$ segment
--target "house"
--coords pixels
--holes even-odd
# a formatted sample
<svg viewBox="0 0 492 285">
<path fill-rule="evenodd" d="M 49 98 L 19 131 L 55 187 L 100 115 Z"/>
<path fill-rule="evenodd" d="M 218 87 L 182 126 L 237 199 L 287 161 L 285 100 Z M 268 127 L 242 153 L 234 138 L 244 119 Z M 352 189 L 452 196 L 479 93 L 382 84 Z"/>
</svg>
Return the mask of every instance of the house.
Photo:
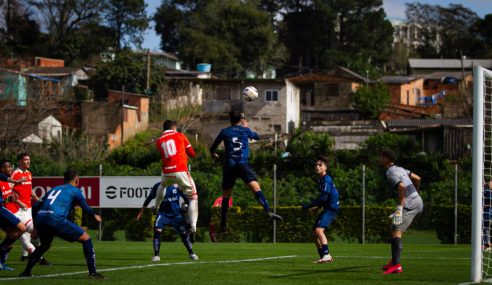
<svg viewBox="0 0 492 285">
<path fill-rule="evenodd" d="M 168 69 L 175 70 L 181 70 L 181 63 L 177 56 L 173 54 L 165 52 L 159 51 L 141 50 L 137 50 L 133 52 L 136 53 L 134 54 L 141 56 L 142 58 L 146 58 L 150 57 L 152 63 L 156 65 L 164 67 Z"/>
<path fill-rule="evenodd" d="M 459 72 L 466 71 L 470 72 L 473 70 L 473 66 L 478 65 L 488 69 L 492 69 L 492 59 L 426 59 L 422 59 L 410 58 L 408 61 L 408 74 L 412 75 L 416 75 L 429 74 L 435 72 Z"/>
<path fill-rule="evenodd" d="M 294 84 L 300 91 L 300 97 L 301 121 L 308 124 L 317 122 L 335 120 L 357 120 L 359 115 L 352 105 L 352 101 L 351 97 L 362 84 L 368 84 L 369 80 L 347 69 L 339 67 L 334 71 L 329 74 L 312 73 L 288 78 L 288 81 Z"/>
<path fill-rule="evenodd" d="M 424 85 L 424 81 L 423 77 L 419 76 L 383 76 L 381 79 L 383 83 L 387 86 L 390 94 L 391 100 L 391 105 L 402 105 L 415 106 L 420 104 L 420 99 L 423 95 Z"/>
<path fill-rule="evenodd" d="M 227 113 L 233 110 L 238 110 L 244 113 L 245 117 L 249 120 L 249 127 L 258 133 L 267 135 L 276 133 L 281 134 L 292 134 L 295 128 L 299 127 L 300 123 L 299 106 L 300 102 L 299 89 L 288 80 L 266 79 L 254 79 L 250 80 L 232 79 L 205 79 L 201 81 L 201 87 L 203 90 L 203 113 L 207 114 L 201 119 L 210 121 L 206 124 L 212 136 L 215 136 L 221 128 L 228 125 L 228 117 Z M 259 95 L 257 99 L 251 102 L 246 102 L 241 96 L 242 90 L 248 86 L 254 86 L 258 91 Z"/>
<path fill-rule="evenodd" d="M 108 98 L 106 102 L 93 102 L 85 101 L 81 102 L 81 125 L 82 129 L 89 134 L 102 137 L 104 141 L 110 149 L 114 148 L 123 144 L 129 139 L 138 133 L 148 128 L 149 120 L 149 104 L 150 98 L 145 95 L 112 90 L 108 90 Z"/>
<path fill-rule="evenodd" d="M 38 136 L 45 142 L 49 142 L 47 143 L 54 141 L 61 142 L 62 140 L 62 132 L 63 128 L 62 123 L 58 120 L 52 115 L 49 115 L 49 116 L 40 121 L 38 125 Z"/>
<path fill-rule="evenodd" d="M 63 131 L 65 127 L 62 124 L 55 116 L 56 110 L 45 110 L 41 113 L 32 112 L 34 113 L 25 114 L 14 107 L 15 108 L 8 108 L 2 112 L 2 121 L 5 123 L 4 128 L 0 129 L 0 138 L 2 147 L 7 147 L 11 146 L 18 147 L 19 144 L 26 143 L 38 144 L 56 142 L 61 142 L 63 138 Z"/>
<path fill-rule="evenodd" d="M 415 139 L 420 145 L 422 151 L 426 153 L 441 152 L 445 154 L 447 158 L 455 160 L 458 159 L 471 150 L 472 140 L 473 124 L 471 119 L 402 119 L 400 120 L 391 120 L 382 122 L 385 130 L 389 132 L 409 135 Z"/>
</svg>

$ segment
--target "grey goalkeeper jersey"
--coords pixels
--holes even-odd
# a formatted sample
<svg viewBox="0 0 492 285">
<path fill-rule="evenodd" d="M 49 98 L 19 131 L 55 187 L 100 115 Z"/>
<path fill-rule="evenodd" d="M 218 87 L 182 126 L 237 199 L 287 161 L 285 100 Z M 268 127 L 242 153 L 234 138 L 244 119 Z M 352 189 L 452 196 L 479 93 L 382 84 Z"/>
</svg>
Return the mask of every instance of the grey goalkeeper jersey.
<svg viewBox="0 0 492 285">
<path fill-rule="evenodd" d="M 405 198 L 404 208 L 411 209 L 418 207 L 422 200 L 418 199 L 419 195 L 413 183 L 410 178 L 411 172 L 399 166 L 393 165 L 387 169 L 386 174 L 387 179 L 393 189 L 397 189 L 398 184 L 402 183 L 405 188 L 403 194 Z"/>
</svg>

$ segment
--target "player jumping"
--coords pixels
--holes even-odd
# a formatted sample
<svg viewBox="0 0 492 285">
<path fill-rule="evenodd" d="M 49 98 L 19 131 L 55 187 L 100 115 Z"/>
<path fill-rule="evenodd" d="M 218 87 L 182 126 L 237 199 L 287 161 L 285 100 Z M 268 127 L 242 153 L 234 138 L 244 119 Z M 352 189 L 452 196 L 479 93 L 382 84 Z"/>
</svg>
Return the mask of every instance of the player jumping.
<svg viewBox="0 0 492 285">
<path fill-rule="evenodd" d="M 25 231 L 25 225 L 13 214 L 19 210 L 21 206 L 25 206 L 22 202 L 18 201 L 12 193 L 11 186 L 8 181 L 15 181 L 10 178 L 13 169 L 10 163 L 6 160 L 1 160 L 0 163 L 0 227 L 8 234 L 4 240 L 0 245 L 0 271 L 5 270 L 15 270 L 5 263 L 13 244 Z"/>
<path fill-rule="evenodd" d="M 155 208 L 158 209 L 162 200 L 164 195 L 164 191 L 166 187 L 175 183 L 178 184 L 190 201 L 188 213 L 186 217 L 187 222 L 190 226 L 190 237 L 193 243 L 198 217 L 198 196 L 194 181 L 188 170 L 188 157 L 194 157 L 196 153 L 185 135 L 177 131 L 177 121 L 166 120 L 163 124 L 163 132 L 160 138 L 157 140 L 155 145 L 161 154 L 162 160 L 162 179 L 156 194 Z"/>
<path fill-rule="evenodd" d="M 198 260 L 198 256 L 194 253 L 190 239 L 190 235 L 181 211 L 184 209 L 188 210 L 189 206 L 189 201 L 188 196 L 184 195 L 177 184 L 173 184 L 173 185 L 166 187 L 165 195 L 158 209 L 158 212 L 154 227 L 154 234 L 153 241 L 154 255 L 151 260 L 155 262 L 160 261 L 160 255 L 161 235 L 162 231 L 166 225 L 171 225 L 178 234 L 179 234 L 184 245 L 188 251 L 190 259 L 194 260 Z M 158 188 L 161 183 L 159 182 L 154 185 L 151 192 L 144 202 L 142 207 L 137 216 L 138 221 L 150 202 L 150 201 L 156 197 L 156 193 Z M 180 208 L 180 196 L 184 201 L 184 205 Z"/>
<path fill-rule="evenodd" d="M 383 149 L 380 155 L 380 163 L 385 170 L 387 179 L 391 187 L 396 190 L 399 195 L 399 202 L 395 212 L 390 217 L 392 218 L 391 237 L 391 246 L 392 258 L 390 262 L 383 267 L 384 274 L 401 273 L 403 270 L 400 262 L 400 258 L 402 250 L 402 234 L 408 229 L 416 215 L 422 212 L 423 208 L 423 202 L 418 192 L 421 180 L 419 176 L 401 167 L 395 165 L 396 155 L 391 149 Z"/>
<path fill-rule="evenodd" d="M 328 159 L 324 157 L 320 157 L 316 162 L 315 167 L 315 171 L 319 178 L 318 183 L 319 197 L 308 204 L 303 204 L 302 207 L 305 210 L 322 208 L 322 212 L 318 216 L 313 228 L 314 241 L 320 258 L 316 263 L 331 263 L 333 259 L 329 252 L 328 243 L 325 233 L 325 231 L 328 227 L 336 218 L 339 208 L 339 197 L 338 192 L 333 182 L 333 179 L 327 173 L 328 163 Z"/>
<path fill-rule="evenodd" d="M 96 272 L 95 253 L 91 237 L 79 226 L 66 219 L 72 209 L 74 203 L 80 205 L 84 212 L 98 222 L 101 222 L 101 217 L 93 212 L 93 211 L 88 205 L 80 189 L 78 188 L 79 178 L 75 170 L 65 170 L 64 177 L 64 181 L 66 184 L 52 188 L 33 207 L 34 223 L 41 241 L 40 245 L 29 258 L 26 268 L 19 276 L 26 277 L 32 277 L 31 270 L 41 257 L 50 247 L 54 237 L 56 236 L 70 242 L 79 241 L 82 245 L 89 273 L 89 278 L 94 279 L 104 279 L 104 276 Z"/>
<path fill-rule="evenodd" d="M 38 198 L 32 190 L 32 175 L 29 169 L 31 163 L 29 153 L 21 153 L 17 155 L 18 167 L 12 174 L 12 178 L 16 180 L 24 179 L 24 182 L 14 185 L 13 190 L 17 195 L 19 200 L 26 206 L 22 208 L 14 214 L 26 225 L 26 232 L 21 236 L 20 240 L 22 247 L 22 252 L 21 261 L 24 261 L 28 259 L 28 254 L 32 254 L 36 247 L 31 242 L 31 235 L 35 235 L 35 231 L 32 218 L 32 205 L 31 201 L 37 201 Z M 52 265 L 42 256 L 38 264 L 43 265 Z"/>
<path fill-rule="evenodd" d="M 218 159 L 219 157 L 215 150 L 223 140 L 226 153 L 226 160 L 223 169 L 223 180 L 222 182 L 223 196 L 221 208 L 221 226 L 220 231 L 225 233 L 227 221 L 227 213 L 229 205 L 229 201 L 236 178 L 240 177 L 249 187 L 254 193 L 256 198 L 263 207 L 269 217 L 282 222 L 282 217 L 272 212 L 257 180 L 256 175 L 248 162 L 249 150 L 249 139 L 258 140 L 260 135 L 248 128 L 247 120 L 242 116 L 240 112 L 234 111 L 230 111 L 229 116 L 231 126 L 221 130 L 210 149 L 213 158 Z"/>
</svg>

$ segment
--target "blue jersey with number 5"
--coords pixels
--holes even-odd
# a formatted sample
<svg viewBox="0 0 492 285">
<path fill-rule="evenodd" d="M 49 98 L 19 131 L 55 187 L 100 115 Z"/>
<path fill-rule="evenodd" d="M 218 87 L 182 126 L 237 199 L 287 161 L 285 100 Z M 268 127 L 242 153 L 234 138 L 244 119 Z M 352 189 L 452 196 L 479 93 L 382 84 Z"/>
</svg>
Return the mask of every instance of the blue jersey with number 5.
<svg viewBox="0 0 492 285">
<path fill-rule="evenodd" d="M 223 140 L 224 144 L 226 153 L 226 164 L 229 166 L 233 166 L 237 164 L 245 164 L 248 162 L 249 150 L 249 139 L 259 140 L 259 135 L 255 132 L 248 128 L 240 125 L 234 125 L 227 128 L 222 129 L 210 149 L 213 154 L 218 146 Z"/>
<path fill-rule="evenodd" d="M 85 212 L 93 217 L 94 213 L 87 203 L 80 189 L 69 184 L 54 187 L 45 194 L 41 201 L 37 202 L 42 204 L 36 206 L 37 213 L 36 218 L 39 219 L 47 218 L 49 217 L 57 220 L 60 219 L 66 219 L 75 204 L 78 204 L 83 210 Z"/>
</svg>

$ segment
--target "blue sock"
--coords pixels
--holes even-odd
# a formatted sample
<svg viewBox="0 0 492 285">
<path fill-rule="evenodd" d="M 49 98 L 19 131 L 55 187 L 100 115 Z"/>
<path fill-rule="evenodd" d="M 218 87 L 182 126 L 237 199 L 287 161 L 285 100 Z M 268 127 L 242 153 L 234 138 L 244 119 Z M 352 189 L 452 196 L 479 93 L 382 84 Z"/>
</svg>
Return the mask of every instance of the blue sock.
<svg viewBox="0 0 492 285">
<path fill-rule="evenodd" d="M 318 253 L 320 258 L 322 258 L 324 254 L 323 253 L 323 249 L 321 248 L 317 248 Z"/>
<path fill-rule="evenodd" d="M 89 273 L 90 274 L 96 273 L 95 253 L 91 237 L 87 240 L 82 242 L 83 249 Z"/>
<path fill-rule="evenodd" d="M 8 235 L 0 245 L 0 263 L 4 264 L 3 263 L 8 259 L 8 254 L 12 248 L 11 245 L 16 241 L 13 239 L 11 239 Z"/>
<path fill-rule="evenodd" d="M 322 252 L 323 256 L 329 254 L 328 244 L 327 246 L 327 244 L 323 244 L 321 250 L 321 254 Z"/>
<path fill-rule="evenodd" d="M 160 254 L 161 237 L 161 233 L 157 231 L 154 231 L 153 242 L 154 256 L 159 256 Z"/>
<path fill-rule="evenodd" d="M 186 248 L 189 254 L 193 254 L 194 253 L 193 251 L 191 242 L 189 238 L 189 232 L 187 231 L 185 232 L 181 232 L 180 235 L 182 242 Z"/>
<path fill-rule="evenodd" d="M 3 264 L 5 263 L 8 258 L 9 253 L 12 248 L 13 247 L 10 247 L 4 250 L 3 249 L 1 250 L 0 263 Z"/>
<path fill-rule="evenodd" d="M 261 190 L 260 190 L 256 192 L 255 193 L 256 198 L 258 201 L 263 207 L 266 213 L 271 211 L 267 201 Z"/>
</svg>

